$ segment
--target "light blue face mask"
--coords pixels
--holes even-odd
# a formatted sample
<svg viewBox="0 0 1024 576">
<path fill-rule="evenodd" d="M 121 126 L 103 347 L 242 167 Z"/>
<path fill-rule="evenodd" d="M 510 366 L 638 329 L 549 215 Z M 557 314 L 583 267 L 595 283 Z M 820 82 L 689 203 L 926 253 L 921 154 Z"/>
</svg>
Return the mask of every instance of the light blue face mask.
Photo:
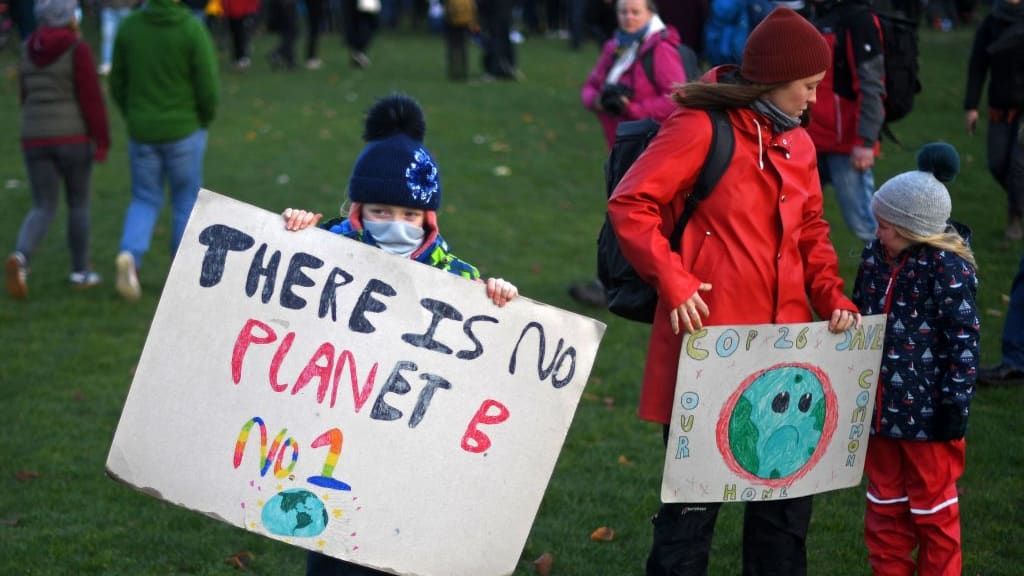
<svg viewBox="0 0 1024 576">
<path fill-rule="evenodd" d="M 414 226 L 405 222 L 395 221 L 364 221 L 363 225 L 365 229 L 382 249 L 389 253 L 407 257 L 411 255 L 421 244 L 426 233 L 423 228 Z"/>
</svg>

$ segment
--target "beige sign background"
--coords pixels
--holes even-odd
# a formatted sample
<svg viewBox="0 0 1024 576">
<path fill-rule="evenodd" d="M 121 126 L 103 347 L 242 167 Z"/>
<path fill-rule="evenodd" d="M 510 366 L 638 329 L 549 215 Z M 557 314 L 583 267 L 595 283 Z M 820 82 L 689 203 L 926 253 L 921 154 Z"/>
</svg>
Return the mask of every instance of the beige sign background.
<svg viewBox="0 0 1024 576">
<path fill-rule="evenodd" d="M 885 315 L 863 317 L 862 327 L 842 334 L 829 333 L 826 322 L 778 325 L 716 326 L 684 337 L 661 491 L 663 502 L 706 502 L 768 500 L 790 498 L 852 486 L 860 482 L 869 433 L 885 329 Z"/>
<path fill-rule="evenodd" d="M 288 233 L 280 216 L 203 189 L 164 289 L 107 459 L 108 474 L 151 495 L 272 538 L 393 573 L 438 576 L 511 574 L 515 568 L 591 369 L 605 326 L 599 322 L 520 297 L 501 309 L 485 298 L 485 286 L 316 229 Z"/>
</svg>

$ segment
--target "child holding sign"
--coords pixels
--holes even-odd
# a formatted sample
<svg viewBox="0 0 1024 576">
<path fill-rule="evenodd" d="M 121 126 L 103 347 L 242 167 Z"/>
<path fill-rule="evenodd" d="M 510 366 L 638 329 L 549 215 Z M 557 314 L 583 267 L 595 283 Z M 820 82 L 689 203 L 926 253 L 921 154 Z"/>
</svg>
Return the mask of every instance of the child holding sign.
<svg viewBox="0 0 1024 576">
<path fill-rule="evenodd" d="M 868 479 L 865 537 L 873 574 L 918 574 L 959 575 L 961 571 L 960 523 L 956 482 L 964 470 L 967 420 L 978 364 L 979 324 L 975 303 L 977 285 L 975 260 L 967 242 L 968 228 L 948 224 L 952 204 L 944 182 L 952 181 L 959 169 L 959 156 L 951 145 L 932 142 L 918 152 L 918 170 L 897 175 L 885 183 L 872 198 L 872 209 L 878 221 L 877 240 L 865 247 L 852 298 L 864 314 L 886 313 L 887 322 L 876 409 L 864 468 Z M 916 565 L 911 553 L 918 547 Z"/>
<path fill-rule="evenodd" d="M 437 165 L 422 143 L 425 132 L 425 123 L 422 111 L 416 102 L 407 96 L 393 95 L 378 101 L 368 113 L 363 135 L 366 145 L 356 162 L 347 188 L 350 204 L 348 217 L 329 220 L 321 227 L 337 234 L 472 280 L 480 280 L 479 270 L 453 255 L 439 232 L 437 213 L 441 198 L 440 180 Z M 307 558 L 307 576 L 359 576 L 385 573 L 312 552 Z M 503 279 L 489 278 L 486 282 L 486 294 L 497 306 L 503 306 L 518 295 L 517 287 Z M 317 224 L 323 214 L 288 208 L 283 213 L 287 230 L 301 230 Z"/>
</svg>

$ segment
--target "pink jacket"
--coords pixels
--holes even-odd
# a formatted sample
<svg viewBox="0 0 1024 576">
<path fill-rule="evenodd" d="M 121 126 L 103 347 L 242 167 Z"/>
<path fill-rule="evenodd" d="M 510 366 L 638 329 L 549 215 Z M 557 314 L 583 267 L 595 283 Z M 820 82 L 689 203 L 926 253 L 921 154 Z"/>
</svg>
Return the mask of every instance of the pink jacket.
<svg viewBox="0 0 1024 576">
<path fill-rule="evenodd" d="M 688 81 L 676 47 L 680 42 L 678 34 L 671 26 L 650 35 L 641 46 L 633 63 L 619 79 L 619 83 L 633 89 L 633 95 L 623 116 L 617 116 L 601 111 L 595 111 L 602 126 L 609 150 L 614 142 L 616 127 L 620 121 L 648 118 L 661 122 L 675 110 L 676 106 L 669 96 L 675 84 Z M 581 99 L 585 108 L 592 109 L 597 105 L 606 78 L 615 61 L 616 40 L 613 38 L 605 43 L 598 61 L 590 73 L 581 91 Z M 655 82 L 651 82 L 642 64 L 644 54 L 653 51 L 653 67 Z"/>
</svg>

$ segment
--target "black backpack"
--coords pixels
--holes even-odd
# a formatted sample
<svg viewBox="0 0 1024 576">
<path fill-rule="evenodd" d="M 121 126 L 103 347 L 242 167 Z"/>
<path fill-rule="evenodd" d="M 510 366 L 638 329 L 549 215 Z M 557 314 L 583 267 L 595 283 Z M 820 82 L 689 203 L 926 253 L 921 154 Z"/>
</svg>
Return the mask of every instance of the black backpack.
<svg viewBox="0 0 1024 576">
<path fill-rule="evenodd" d="M 875 12 L 882 32 L 886 95 L 885 102 L 885 120 L 887 124 L 902 119 L 910 113 L 913 107 L 916 94 L 920 93 L 922 88 L 919 77 L 918 44 L 918 30 L 915 21 L 896 15 L 880 12 Z"/>
<path fill-rule="evenodd" d="M 653 322 L 658 296 L 656 290 L 640 278 L 622 253 L 607 214 L 597 240 L 598 277 L 605 288 L 609 311 L 629 320 L 649 323 Z M 722 110 L 707 110 L 712 122 L 712 141 L 702 169 L 692 190 L 687 196 L 684 210 L 673 230 L 669 241 L 673 251 L 678 251 L 684 227 L 702 200 L 707 198 L 728 167 L 733 154 L 734 134 L 726 112 Z M 651 119 L 619 123 L 616 138 L 605 166 L 606 193 L 609 198 L 620 180 L 658 132 L 660 126 Z"/>
<path fill-rule="evenodd" d="M 683 66 L 686 76 L 686 82 L 692 82 L 696 81 L 701 77 L 703 73 L 699 62 L 699 58 L 695 51 L 687 45 L 680 42 L 675 47 Z M 649 50 L 642 55 L 641 64 L 646 76 L 652 85 L 656 85 L 654 70 L 654 63 L 653 50 Z M 668 33 L 666 29 L 662 33 L 664 38 L 668 38 Z"/>
<path fill-rule="evenodd" d="M 898 14 L 876 10 L 867 6 L 851 7 L 851 12 L 845 12 L 836 30 L 837 36 L 837 54 L 847 54 L 848 31 L 841 24 L 843 18 L 853 17 L 860 10 L 867 10 L 873 16 L 881 35 L 884 64 L 884 84 L 886 95 L 884 101 L 885 125 L 893 123 L 907 116 L 913 108 L 916 95 L 921 91 L 919 68 L 918 33 L 917 25 L 915 21 Z M 844 75 L 845 85 L 852 87 L 852 69 L 855 63 L 844 60 L 836 61 L 837 92 L 840 92 L 838 75 Z M 882 131 L 892 138 L 887 126 Z M 855 97 L 851 93 L 846 97 Z"/>
</svg>

